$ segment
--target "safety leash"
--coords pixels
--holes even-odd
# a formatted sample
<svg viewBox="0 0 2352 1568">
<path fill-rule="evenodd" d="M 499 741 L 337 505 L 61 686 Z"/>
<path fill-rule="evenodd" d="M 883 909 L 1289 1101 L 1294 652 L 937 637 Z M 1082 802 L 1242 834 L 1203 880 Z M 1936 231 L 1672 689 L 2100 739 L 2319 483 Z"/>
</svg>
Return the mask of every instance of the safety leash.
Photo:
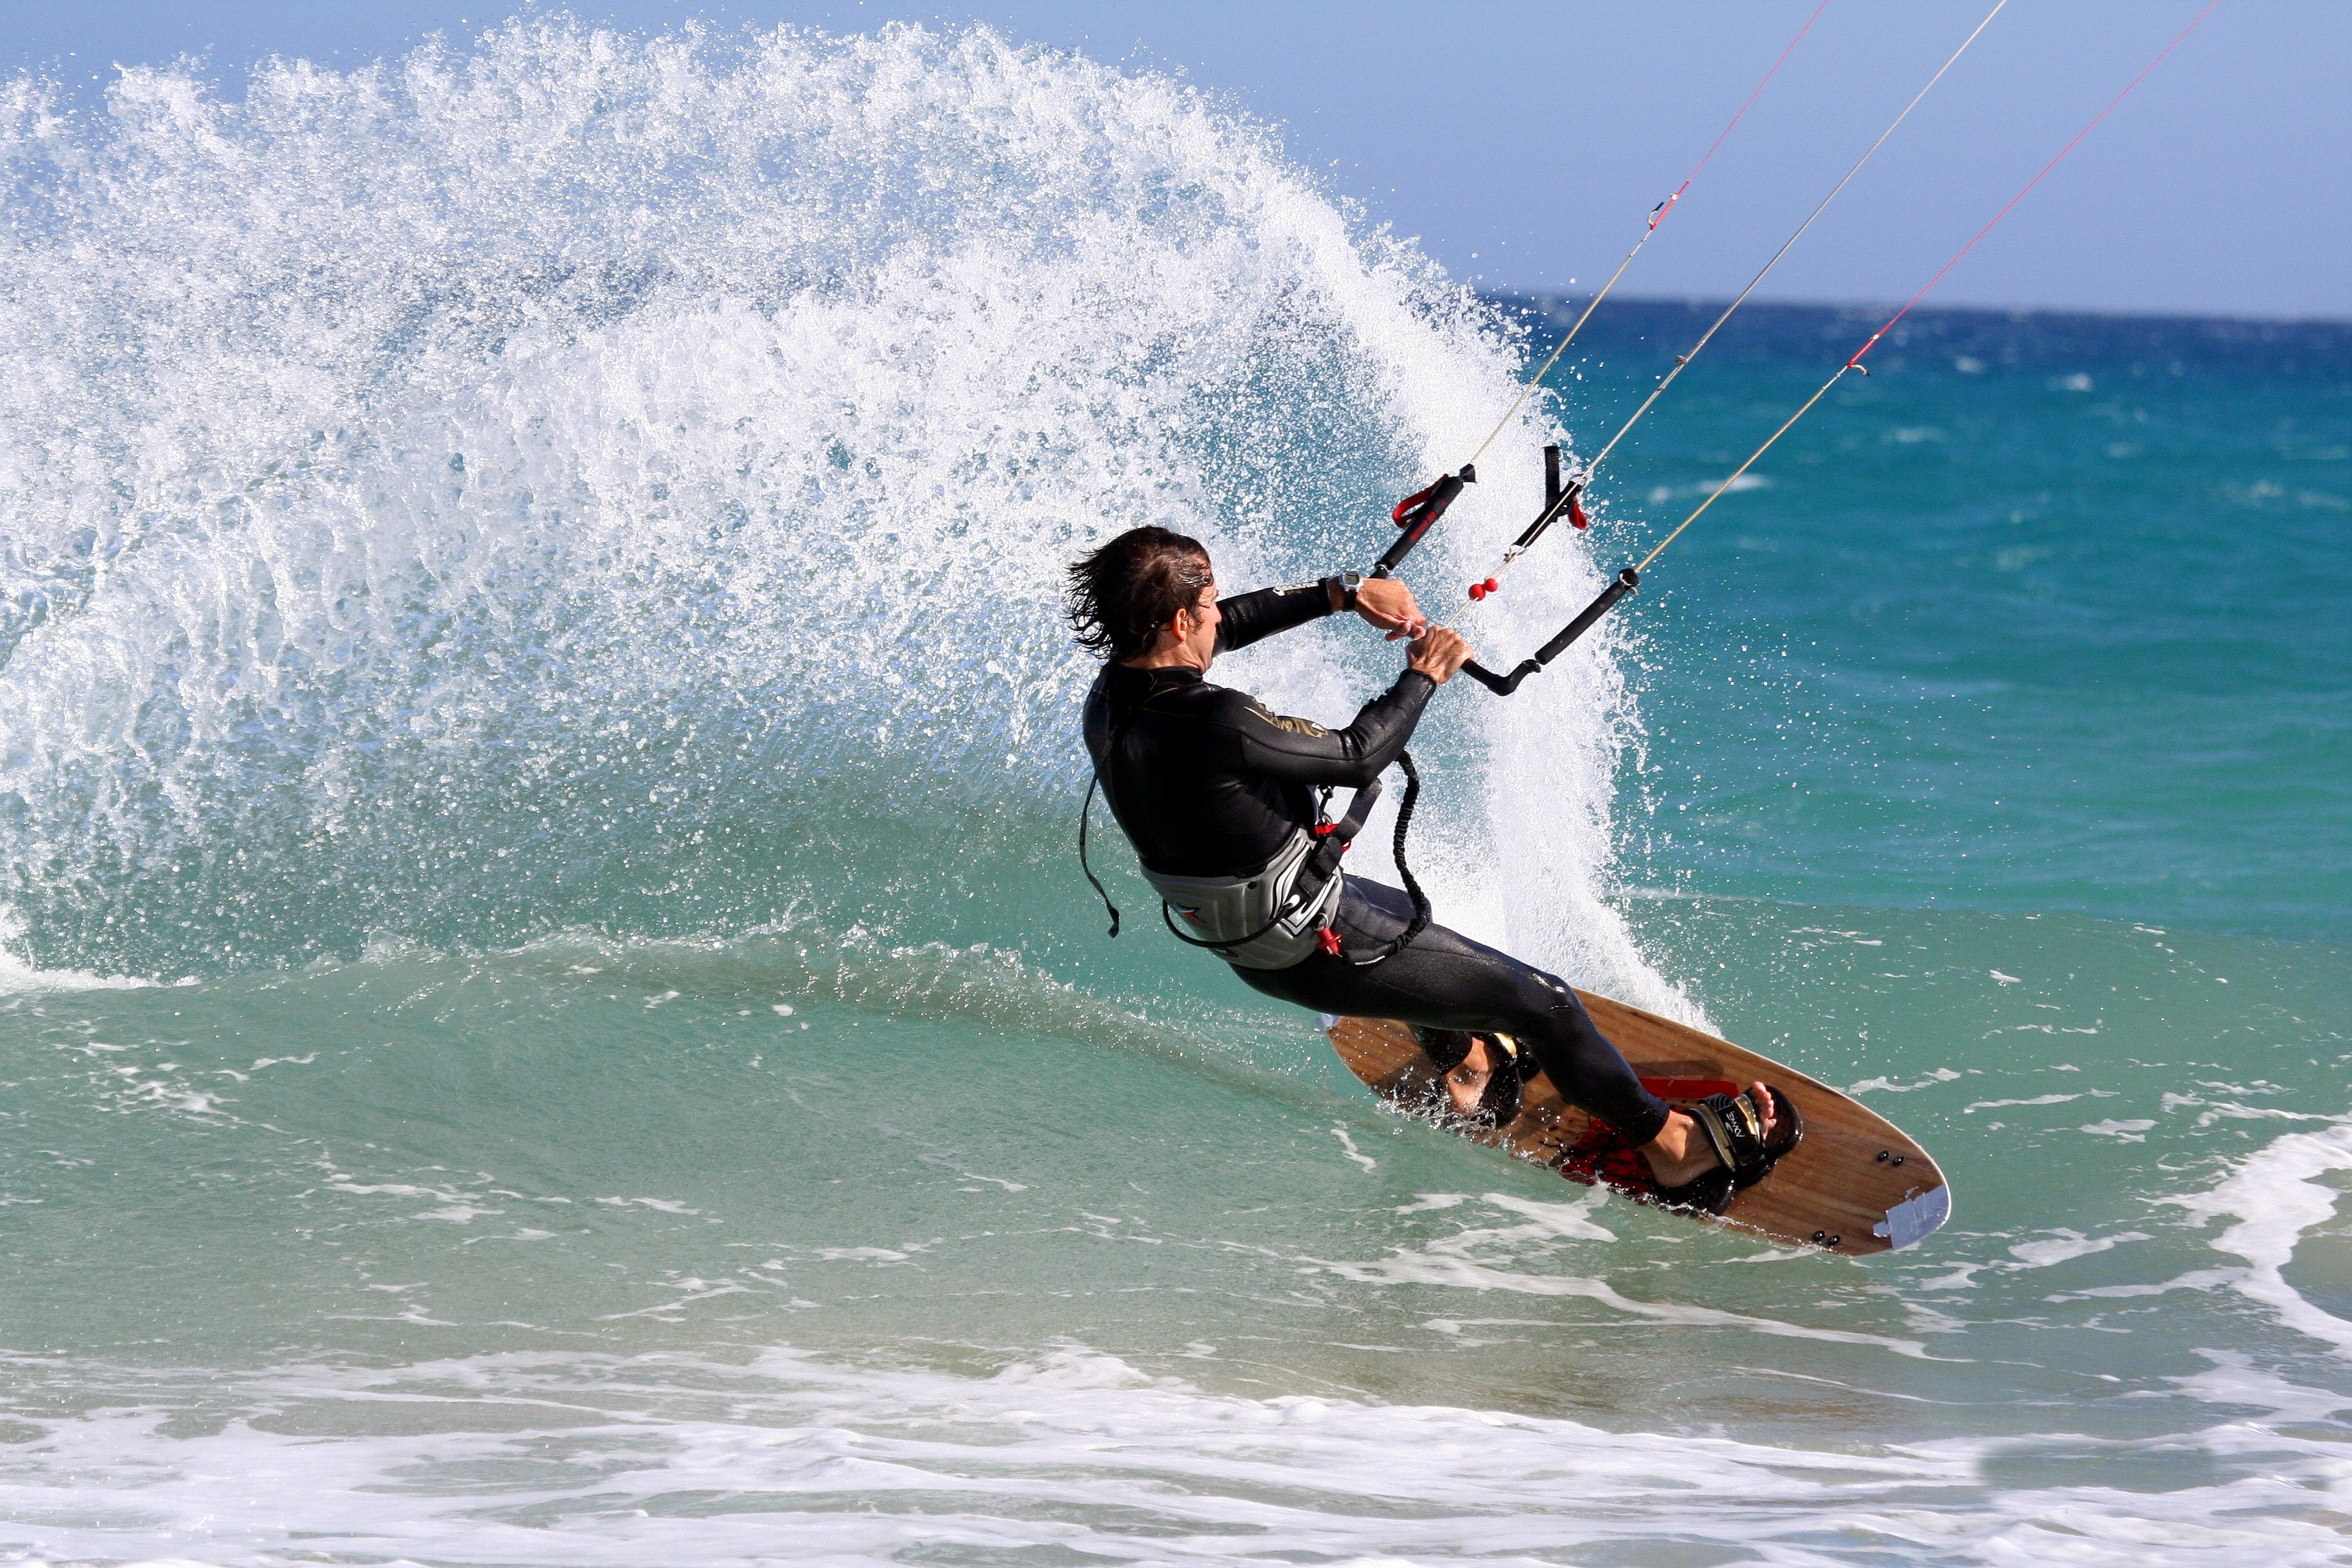
<svg viewBox="0 0 2352 1568">
<path fill-rule="evenodd" d="M 1114 939 L 1120 933 L 1121 913 L 1109 898 L 1104 885 L 1091 868 L 1087 855 L 1089 818 L 1092 802 L 1100 785 L 1099 768 L 1090 773 L 1089 786 L 1082 809 L 1077 838 L 1078 854 L 1083 872 L 1097 894 L 1108 912 L 1109 921 L 1107 935 Z"/>
<path fill-rule="evenodd" d="M 1421 780 L 1410 752 L 1401 752 L 1396 761 L 1406 779 L 1406 791 L 1401 802 L 1392 839 L 1393 861 L 1413 907 L 1413 916 L 1402 932 L 1369 955 L 1352 956 L 1342 953 L 1335 931 L 1327 931 L 1326 952 L 1343 957 L 1358 967 L 1369 967 L 1380 963 L 1407 947 L 1425 931 L 1433 918 L 1433 905 L 1408 865 L 1406 851 L 1408 833 L 1421 790 Z"/>
</svg>

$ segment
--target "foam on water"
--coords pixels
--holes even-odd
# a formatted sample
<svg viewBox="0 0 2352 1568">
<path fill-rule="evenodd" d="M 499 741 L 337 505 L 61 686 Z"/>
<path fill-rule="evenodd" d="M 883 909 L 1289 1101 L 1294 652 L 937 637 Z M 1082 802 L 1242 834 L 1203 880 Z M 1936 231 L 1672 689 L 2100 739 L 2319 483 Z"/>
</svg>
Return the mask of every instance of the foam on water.
<svg viewBox="0 0 2352 1568">
<path fill-rule="evenodd" d="M 1543 1561 L 1562 1552 L 1649 1563 L 1744 1550 L 1794 1563 L 2331 1562 L 2352 1501 L 2342 1437 L 2352 1371 L 2330 1329 L 2336 1193 L 2350 1116 L 2322 1117 L 2292 1084 L 2134 1061 L 2161 1016 L 2197 1029 L 2195 970 L 2224 958 L 2257 1008 L 2311 1012 L 2242 951 L 2098 930 L 1956 932 L 1948 918 L 1801 912 L 1765 939 L 1847 1002 L 1867 995 L 1830 962 L 1896 951 L 1915 981 L 1885 1005 L 1930 1004 L 1976 1029 L 2052 1016 L 2015 944 L 2079 967 L 2117 942 L 2157 962 L 2105 970 L 2147 996 L 2103 1002 L 2106 1030 L 1872 1089 L 1970 1182 L 1965 1214 L 1927 1247 L 1860 1266 L 1692 1227 L 1504 1161 L 1382 1111 L 1325 1052 L 1281 1048 L 1245 1016 L 1133 1016 L 985 952 L 882 950 L 809 926 L 713 943 L 561 934 L 504 954 L 454 956 L 388 944 L 362 962 L 165 988 L 21 994 L 0 1005 L 13 1095 L 0 1138 L 0 1205 L 13 1233 L 0 1548 L 47 1561 L 267 1562 L 304 1550 L 421 1562 L 750 1562 L 783 1549 L 812 1561 L 999 1560 L 1061 1550 L 1127 1560 Z M 2097 1119 L 2147 1122 L 2137 1144 L 2083 1132 Z"/>
<path fill-rule="evenodd" d="M 2330 1172 L 2352 1169 L 2352 1116 L 2336 1118 L 2320 1131 L 2285 1133 L 2238 1165 L 2228 1177 L 2204 1192 L 2167 1200 L 2204 1222 L 2225 1218 L 2234 1222 L 2210 1243 L 2218 1250 L 2245 1258 L 2250 1268 L 2234 1273 L 2234 1288 L 2277 1313 L 2283 1322 L 2352 1357 L 2352 1323 L 2316 1306 L 2287 1281 L 2283 1273 L 2305 1234 L 2332 1218 L 2341 1192 L 2315 1179 Z M 2329 1120 L 2321 1117 L 2294 1116 L 2297 1120 Z"/>
<path fill-rule="evenodd" d="M 2260 1458 L 2248 1473 L 2162 1494 L 2098 1484 L 1984 1487 L 1990 1444 L 1943 1442 L 1811 1452 L 1696 1435 L 1671 1438 L 1507 1413 L 1362 1404 L 1343 1398 L 1216 1396 L 1075 1344 L 986 1373 L 954 1374 L 771 1352 L 746 1362 L 520 1355 L 369 1371 L 278 1367 L 227 1396 L 159 1381 L 118 1384 L 116 1407 L 41 1422 L 40 1446 L 79 1478 L 72 1494 L 0 1484 L 19 1548 L 57 1562 L 137 1556 L 226 1565 L 274 1562 L 289 1551 L 396 1561 L 581 1564 L 938 1562 L 1070 1560 L 1385 1563 L 1689 1561 L 1730 1542 L 1775 1563 L 2323 1564 L 2341 1562 L 2343 1536 L 2318 1500 L 2347 1486 L 2347 1465 L 2325 1445 L 2218 1427 L 2207 1439 Z"/>
</svg>

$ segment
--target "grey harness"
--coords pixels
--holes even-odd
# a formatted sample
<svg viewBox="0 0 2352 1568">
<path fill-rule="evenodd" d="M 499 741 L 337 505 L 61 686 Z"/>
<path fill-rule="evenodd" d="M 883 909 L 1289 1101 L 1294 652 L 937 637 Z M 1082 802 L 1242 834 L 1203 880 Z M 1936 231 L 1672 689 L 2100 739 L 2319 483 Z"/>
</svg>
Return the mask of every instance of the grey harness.
<svg viewBox="0 0 2352 1568">
<path fill-rule="evenodd" d="M 1172 934 L 1191 945 L 1209 948 L 1237 967 L 1269 970 L 1291 967 L 1317 950 L 1339 900 L 1344 883 L 1339 859 L 1381 792 L 1377 778 L 1355 794 L 1346 817 L 1339 824 L 1319 823 L 1312 831 L 1297 826 L 1273 857 L 1254 870 L 1233 876 L 1201 878 L 1169 876 L 1143 865 L 1141 871 L 1161 897 L 1163 920 Z M 1176 921 L 1182 915 L 1192 932 Z"/>
</svg>

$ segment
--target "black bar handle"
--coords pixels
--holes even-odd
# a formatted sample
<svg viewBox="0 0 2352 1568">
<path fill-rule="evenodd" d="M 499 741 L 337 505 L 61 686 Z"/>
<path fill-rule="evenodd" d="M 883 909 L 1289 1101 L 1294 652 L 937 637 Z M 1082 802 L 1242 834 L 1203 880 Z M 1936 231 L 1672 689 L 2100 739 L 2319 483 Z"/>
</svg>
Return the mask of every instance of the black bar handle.
<svg viewBox="0 0 2352 1568">
<path fill-rule="evenodd" d="M 1544 508 L 1511 546 L 1514 552 L 1524 551 L 1544 533 L 1564 512 L 1575 518 L 1581 515 L 1575 510 L 1578 500 L 1586 489 L 1585 479 L 1579 479 L 1570 481 L 1566 488 L 1549 493 Z M 1548 454 L 1557 449 L 1547 448 Z"/>
<path fill-rule="evenodd" d="M 1585 633 L 1620 600 L 1638 587 L 1639 574 L 1633 567 L 1623 569 L 1570 624 L 1506 678 L 1471 660 L 1462 669 L 1498 696 L 1511 696 L 1526 678 L 1540 670 Z"/>
<path fill-rule="evenodd" d="M 1369 574 L 1375 578 L 1387 578 L 1444 514 L 1466 484 L 1477 480 L 1474 465 L 1465 464 L 1458 474 L 1445 475 L 1427 489 L 1399 502 L 1391 517 L 1402 531 Z"/>
<path fill-rule="evenodd" d="M 1525 660 L 1508 678 L 1499 675 L 1474 660 L 1468 661 L 1462 667 L 1463 672 L 1471 676 L 1498 696 L 1507 697 L 1513 694 L 1526 677 L 1543 668 L 1533 659 Z"/>
</svg>

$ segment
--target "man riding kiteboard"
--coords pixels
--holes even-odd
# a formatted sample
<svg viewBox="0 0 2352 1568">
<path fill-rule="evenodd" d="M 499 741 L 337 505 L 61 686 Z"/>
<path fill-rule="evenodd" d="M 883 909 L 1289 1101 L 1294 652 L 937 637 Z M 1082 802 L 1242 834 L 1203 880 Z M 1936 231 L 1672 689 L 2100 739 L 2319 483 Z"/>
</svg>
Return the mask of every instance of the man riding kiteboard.
<svg viewBox="0 0 2352 1568">
<path fill-rule="evenodd" d="M 1719 1213 L 1736 1190 L 1758 1181 L 1796 1139 L 1796 1119 L 1781 1095 L 1763 1083 L 1676 1110 L 1647 1089 L 1563 981 L 1420 917 L 1405 891 L 1339 871 L 1339 856 L 1368 809 L 1381 773 L 1400 757 L 1431 697 L 1473 658 L 1469 646 L 1449 628 L 1430 628 L 1402 582 L 1349 574 L 1219 600 L 1210 557 L 1194 539 L 1148 526 L 1125 532 L 1068 568 L 1068 618 L 1079 643 L 1107 660 L 1084 706 L 1084 736 L 1104 795 L 1164 903 L 1163 918 L 1182 941 L 1217 952 L 1254 990 L 1327 1014 L 1392 1018 L 1412 1025 L 1440 1068 L 1454 1114 L 1507 1123 L 1517 1115 L 1521 1078 L 1545 1073 L 1563 1099 L 1606 1122 L 1644 1156 L 1663 1204 Z M 1340 731 L 1272 713 L 1249 695 L 1204 679 L 1216 656 L 1350 607 L 1392 639 L 1410 637 L 1406 669 Z M 1342 822 L 1325 822 L 1320 797 L 1338 786 L 1362 792 Z"/>
</svg>

